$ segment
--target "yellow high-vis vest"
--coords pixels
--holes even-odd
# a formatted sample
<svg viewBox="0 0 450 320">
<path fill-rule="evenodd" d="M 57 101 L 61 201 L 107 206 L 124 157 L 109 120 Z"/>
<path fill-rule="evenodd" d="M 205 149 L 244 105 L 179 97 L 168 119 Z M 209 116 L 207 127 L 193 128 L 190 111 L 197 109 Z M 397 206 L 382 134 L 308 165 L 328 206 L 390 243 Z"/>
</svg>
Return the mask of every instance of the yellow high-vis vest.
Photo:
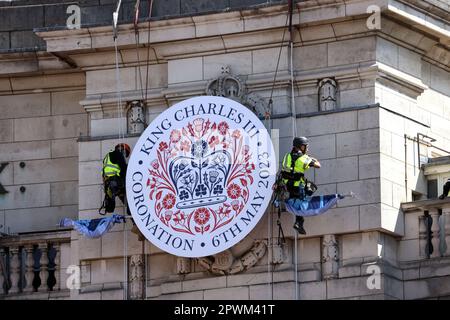
<svg viewBox="0 0 450 320">
<path fill-rule="evenodd" d="M 104 157 L 103 162 L 103 168 L 102 170 L 103 174 L 105 177 L 120 176 L 120 172 L 121 172 L 119 165 L 111 162 L 110 158 L 109 153 Z"/>
<path fill-rule="evenodd" d="M 308 155 L 304 154 L 298 158 L 295 162 L 293 166 L 292 167 L 292 157 L 291 153 L 287 153 L 284 157 L 282 165 L 282 170 L 287 172 L 291 172 L 293 167 L 293 173 L 300 173 L 304 174 L 309 167 L 310 163 L 311 163 L 311 159 Z M 294 187 L 297 187 L 301 185 L 299 184 L 305 184 L 305 180 L 303 176 L 301 179 L 294 182 Z M 288 183 L 288 179 L 283 179 L 283 181 L 286 185 Z"/>
</svg>

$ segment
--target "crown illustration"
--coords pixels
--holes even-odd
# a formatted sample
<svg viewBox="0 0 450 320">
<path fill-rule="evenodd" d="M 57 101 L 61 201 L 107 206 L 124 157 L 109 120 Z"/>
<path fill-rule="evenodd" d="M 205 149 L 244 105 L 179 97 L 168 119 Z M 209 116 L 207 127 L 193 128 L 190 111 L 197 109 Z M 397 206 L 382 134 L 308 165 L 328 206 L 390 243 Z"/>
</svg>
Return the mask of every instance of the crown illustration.
<svg viewBox="0 0 450 320">
<path fill-rule="evenodd" d="M 170 161 L 168 167 L 169 176 L 177 192 L 176 208 L 181 209 L 185 209 L 206 206 L 225 202 L 227 199 L 225 187 L 230 172 L 231 164 L 231 156 L 228 151 L 224 150 L 214 151 L 208 154 L 208 146 L 205 140 L 199 140 L 192 144 L 190 155 L 186 156 L 179 156 Z"/>
</svg>

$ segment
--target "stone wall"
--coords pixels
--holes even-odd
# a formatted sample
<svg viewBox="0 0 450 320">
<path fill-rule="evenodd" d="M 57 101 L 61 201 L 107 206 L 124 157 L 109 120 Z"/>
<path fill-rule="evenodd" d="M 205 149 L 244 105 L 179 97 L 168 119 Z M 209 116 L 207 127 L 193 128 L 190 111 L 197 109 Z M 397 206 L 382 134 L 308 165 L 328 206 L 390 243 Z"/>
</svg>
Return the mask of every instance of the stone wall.
<svg viewBox="0 0 450 320">
<path fill-rule="evenodd" d="M 273 117 L 270 122 L 280 139 L 277 143 L 281 155 L 290 149 L 293 134 L 292 119 L 289 115 L 295 104 L 297 134 L 311 138 L 310 152 L 322 162 L 322 168 L 307 173 L 319 186 L 319 194 L 355 192 L 356 197 L 342 200 L 325 215 L 307 218 L 305 224 L 307 235 L 299 237 L 292 228 L 293 217 L 285 212 L 280 218 L 288 240 L 281 253 L 269 245 L 276 242 L 276 213 L 268 212 L 246 239 L 231 249 L 233 258 L 241 257 L 257 240 L 267 241 L 270 251 L 249 270 L 240 274 L 218 276 L 210 273 L 195 259 L 188 260 L 186 269 L 176 267 L 180 261 L 145 241 L 144 247 L 130 231 L 131 223 L 117 226 L 102 239 L 88 240 L 73 232 L 71 240 L 71 262 L 82 267 L 82 290 L 70 292 L 73 299 L 122 299 L 127 266 L 122 257 L 143 254 L 147 260 L 147 299 L 294 299 L 297 288 L 301 299 L 404 299 L 449 295 L 448 288 L 433 289 L 434 277 L 448 278 L 447 253 L 441 259 L 436 253 L 429 262 L 423 262 L 424 234 L 421 212 L 402 213 L 401 202 L 411 200 L 412 192 L 425 193 L 426 181 L 416 163 L 417 143 L 407 139 L 406 162 L 404 145 L 405 135 L 414 138 L 419 132 L 437 138 L 436 144 L 444 148 L 449 144 L 449 61 L 447 48 L 442 45 L 444 38 L 438 28 L 422 30 L 405 27 L 411 21 L 384 8 L 381 30 L 367 30 L 366 5 L 374 1 L 338 1 L 325 8 L 314 1 L 301 4 L 300 13 L 294 13 L 294 24 L 302 23 L 294 32 L 294 100 L 291 96 L 288 50 L 280 49 L 286 17 L 285 7 L 277 6 L 152 21 L 152 46 L 148 58 L 150 80 L 147 99 L 147 122 L 175 103 L 193 96 L 205 94 L 207 83 L 221 75 L 222 67 L 229 67 L 232 75 L 239 77 L 248 91 L 258 95 L 267 103 L 272 95 L 274 102 Z M 46 31 L 38 34 L 46 40 L 48 50 L 74 63 L 83 75 L 80 85 L 46 85 L 40 76 L 0 79 L 10 117 L 3 119 L 1 148 L 20 143 L 20 155 L 0 176 L 2 184 L 9 188 L 17 188 L 26 182 L 37 187 L 32 203 L 59 212 L 48 217 L 48 225 L 67 212 L 53 207 L 57 203 L 69 204 L 71 197 L 61 191 L 60 183 L 69 184 L 78 190 L 77 206 L 69 216 L 87 219 L 99 217 L 97 211 L 102 199 L 101 159 L 118 141 L 118 135 L 126 131 L 125 103 L 118 112 L 115 76 L 115 58 L 110 28 L 91 27 L 77 31 Z M 148 50 L 141 46 L 136 54 L 134 32 L 131 25 L 122 25 L 119 31 L 120 78 L 123 101 L 142 99 L 141 77 L 147 70 L 142 66 Z M 322 78 L 333 78 L 338 84 L 337 104 L 333 110 L 320 111 L 317 85 Z M 57 97 L 60 92 L 77 91 L 65 101 L 72 101 L 61 116 Z M 380 287 L 370 288 L 367 283 L 374 267 L 380 272 Z M 14 195 L 7 194 L 14 209 L 2 209 L 4 217 L 17 212 L 27 217 L 17 206 Z M 65 118 L 71 116 L 81 121 L 70 130 L 62 130 Z M 72 142 L 82 132 L 76 149 L 64 149 L 59 143 Z M 138 137 L 129 135 L 124 140 L 133 147 Z M 41 81 L 44 85 L 42 92 L 30 91 Z M 7 149 L 2 157 L 14 155 L 14 151 Z M 438 24 L 435 16 L 426 17 L 430 22 Z M 194 2 L 203 11 L 205 2 Z M 281 62 L 275 77 L 278 53 Z M 147 35 L 142 28 L 140 35 L 145 40 Z M 53 194 L 61 200 L 51 203 Z M 19 168 L 25 158 L 26 168 Z M 393 1 L 391 5 L 405 5 Z"/>
<path fill-rule="evenodd" d="M 56 229 L 61 217 L 76 217 L 78 213 L 78 152 L 77 137 L 88 133 L 87 115 L 78 103 L 84 96 L 85 76 L 79 72 L 73 74 L 14 77 L 9 78 L 10 85 L 9 90 L 4 91 L 0 99 L 1 118 L 0 153 L 0 162 L 8 163 L 1 174 L 1 183 L 9 193 L 0 196 L 0 232 L 11 233 L 50 230 Z"/>
</svg>

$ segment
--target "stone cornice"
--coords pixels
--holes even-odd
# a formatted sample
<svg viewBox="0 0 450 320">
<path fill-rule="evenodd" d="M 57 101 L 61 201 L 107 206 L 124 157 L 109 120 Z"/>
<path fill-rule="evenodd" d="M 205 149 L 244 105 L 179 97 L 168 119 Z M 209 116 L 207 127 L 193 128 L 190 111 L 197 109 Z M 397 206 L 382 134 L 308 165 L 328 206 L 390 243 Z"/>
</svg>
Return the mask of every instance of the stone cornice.
<svg viewBox="0 0 450 320">
<path fill-rule="evenodd" d="M 21 52 L 19 53 L 10 53 L 0 54 L 0 76 L 3 76 L 17 74 L 27 75 L 26 74 L 47 73 L 56 72 L 60 70 L 66 70 L 75 67 L 70 61 L 63 59 L 65 58 L 51 53 L 43 52 Z"/>
<path fill-rule="evenodd" d="M 448 197 L 442 200 L 438 199 L 430 199 L 410 202 L 404 203 L 401 204 L 401 208 L 404 213 L 412 212 L 417 211 L 421 211 L 431 209 L 442 208 L 446 208 L 450 207 L 450 198 Z"/>
<path fill-rule="evenodd" d="M 377 62 L 373 67 L 375 68 L 377 75 L 378 81 L 383 84 L 398 90 L 402 92 L 415 99 L 429 87 L 421 81 L 421 79 L 417 78 L 399 70 L 391 67 L 380 62 Z"/>
<path fill-rule="evenodd" d="M 0 238 L 0 245 L 5 246 L 17 246 L 21 245 L 34 244 L 46 242 L 50 242 L 59 243 L 70 242 L 71 236 L 71 230 L 61 230 L 57 231 L 43 232 L 29 233 L 16 235 Z"/>
<path fill-rule="evenodd" d="M 351 81 L 357 81 L 366 80 L 375 84 L 376 80 L 384 85 L 391 87 L 401 87 L 404 93 L 415 98 L 428 88 L 421 80 L 398 70 L 376 61 L 369 61 L 362 63 L 355 63 L 355 64 L 321 68 L 296 72 L 294 78 L 296 88 L 302 88 L 313 87 L 317 86 L 317 79 L 332 76 L 336 78 L 340 83 Z M 179 101 L 198 95 L 204 95 L 208 80 L 201 80 L 201 81 L 173 84 L 165 88 L 151 89 L 148 94 L 147 105 L 164 105 L 169 106 Z M 245 83 L 249 92 L 264 90 L 270 90 L 273 85 L 277 88 L 289 88 L 290 84 L 290 74 L 286 71 L 279 71 L 277 75 L 275 83 L 273 83 L 274 73 L 269 73 L 249 75 L 246 80 Z M 117 107 L 117 94 L 113 92 L 109 93 L 97 94 L 88 95 L 81 103 L 87 112 L 106 111 L 114 111 Z M 134 91 L 125 91 L 121 93 L 123 101 L 128 101 L 141 99 L 141 93 L 138 89 Z"/>
<path fill-rule="evenodd" d="M 151 22 L 151 43 L 155 44 L 159 43 L 218 36 L 280 28 L 284 27 L 286 22 L 286 5 L 276 5 L 262 8 L 249 9 L 211 14 L 154 21 Z M 378 5 L 384 13 L 394 16 L 408 24 L 427 32 L 445 41 L 450 37 L 449 26 L 429 14 L 425 14 L 418 9 L 396 0 L 369 0 L 355 1 L 349 0 L 313 1 L 297 2 L 298 7 L 293 16 L 293 25 L 305 26 L 370 15 L 366 11 L 369 6 Z M 37 31 L 38 35 L 47 41 L 47 50 L 51 52 L 64 51 L 80 52 L 88 50 L 113 48 L 112 33 L 112 26 L 103 26 L 77 30 Z M 131 23 L 118 26 L 118 47 L 135 46 L 134 28 Z M 139 25 L 141 43 L 146 42 L 148 24 L 142 21 Z"/>
</svg>

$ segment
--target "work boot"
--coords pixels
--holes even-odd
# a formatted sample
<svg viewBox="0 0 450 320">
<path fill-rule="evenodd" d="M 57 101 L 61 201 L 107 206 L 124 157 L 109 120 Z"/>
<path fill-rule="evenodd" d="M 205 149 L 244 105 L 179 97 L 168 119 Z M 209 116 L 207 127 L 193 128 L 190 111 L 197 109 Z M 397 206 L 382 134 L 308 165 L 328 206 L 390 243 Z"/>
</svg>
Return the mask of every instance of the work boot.
<svg viewBox="0 0 450 320">
<path fill-rule="evenodd" d="M 296 229 L 299 234 L 305 235 L 306 233 L 306 232 L 303 226 L 304 220 L 304 218 L 302 217 L 297 217 L 296 221 L 293 227 L 295 229 Z"/>
<path fill-rule="evenodd" d="M 442 200 L 446 197 L 445 194 L 443 194 L 439 196 L 439 199 Z"/>
</svg>

